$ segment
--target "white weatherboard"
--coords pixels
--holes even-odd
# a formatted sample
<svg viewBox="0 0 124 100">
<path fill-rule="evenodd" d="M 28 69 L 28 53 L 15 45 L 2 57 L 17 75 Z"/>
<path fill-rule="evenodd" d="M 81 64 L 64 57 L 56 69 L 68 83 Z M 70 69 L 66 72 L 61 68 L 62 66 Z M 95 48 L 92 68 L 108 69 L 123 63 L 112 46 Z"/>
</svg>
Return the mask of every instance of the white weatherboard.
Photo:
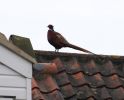
<svg viewBox="0 0 124 100">
<path fill-rule="evenodd" d="M 26 60 L 12 52 L 4 47 L 0 45 L 0 60 L 1 62 L 6 64 L 6 65 L 10 67 L 14 70 L 23 75 L 26 77 L 31 78 L 32 76 L 32 67 L 31 69 L 32 64 Z"/>
<path fill-rule="evenodd" d="M 14 100 L 14 98 L 1 98 L 0 96 L 0 100 Z"/>
<path fill-rule="evenodd" d="M 31 62 L 24 58 L 18 55 L 14 52 L 7 48 L 1 45 L 0 46 L 0 100 L 32 100 L 31 87 L 32 71 L 32 62 Z"/>
<path fill-rule="evenodd" d="M 0 63 L 0 75 L 6 75 L 19 76 L 20 74 L 16 72 L 12 69 L 1 62 Z"/>
</svg>

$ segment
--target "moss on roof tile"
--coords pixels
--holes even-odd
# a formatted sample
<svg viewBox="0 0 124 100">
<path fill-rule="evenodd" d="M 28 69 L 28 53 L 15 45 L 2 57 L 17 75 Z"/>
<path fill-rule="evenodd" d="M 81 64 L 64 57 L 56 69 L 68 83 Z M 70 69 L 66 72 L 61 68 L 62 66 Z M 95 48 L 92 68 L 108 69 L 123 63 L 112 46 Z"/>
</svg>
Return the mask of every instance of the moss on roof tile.
<svg viewBox="0 0 124 100">
<path fill-rule="evenodd" d="M 11 35 L 9 39 L 12 43 L 21 49 L 28 54 L 34 58 L 35 58 L 35 56 L 32 45 L 29 38 L 21 37 L 22 36 Z"/>
</svg>

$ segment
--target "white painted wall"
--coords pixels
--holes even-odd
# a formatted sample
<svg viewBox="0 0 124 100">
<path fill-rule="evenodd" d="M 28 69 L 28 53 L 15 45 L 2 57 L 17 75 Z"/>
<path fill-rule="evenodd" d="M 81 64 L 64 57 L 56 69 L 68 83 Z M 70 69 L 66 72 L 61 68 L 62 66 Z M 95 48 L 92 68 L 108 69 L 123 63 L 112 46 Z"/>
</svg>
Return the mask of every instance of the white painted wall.
<svg viewBox="0 0 124 100">
<path fill-rule="evenodd" d="M 29 62 L 16 54 L 8 49 L 1 45 L 0 46 L 0 61 L 4 63 L 5 64 L 19 73 L 22 74 L 27 77 L 30 78 L 32 77 L 32 67 L 31 69 L 32 63 Z"/>
<path fill-rule="evenodd" d="M 0 98 L 0 100 L 15 100 L 12 98 Z"/>
<path fill-rule="evenodd" d="M 27 78 L 21 75 L 10 69 L 6 66 L 2 64 L 0 64 L 0 96 L 16 96 L 16 100 L 31 100 L 31 79 L 29 78 Z M 6 99 L 8 100 L 8 98 Z M 4 98 L 3 100 L 5 100 Z"/>
<path fill-rule="evenodd" d="M 32 70 L 32 64 L 33 63 L 29 62 L 16 54 L 3 46 L 0 45 L 0 96 L 15 96 L 16 98 L 16 100 L 29 100 L 33 99 L 31 97 L 32 94 L 31 93 L 31 86 Z M 12 100 L 14 99 L 8 98 L 0 98 L 0 100 Z"/>
</svg>

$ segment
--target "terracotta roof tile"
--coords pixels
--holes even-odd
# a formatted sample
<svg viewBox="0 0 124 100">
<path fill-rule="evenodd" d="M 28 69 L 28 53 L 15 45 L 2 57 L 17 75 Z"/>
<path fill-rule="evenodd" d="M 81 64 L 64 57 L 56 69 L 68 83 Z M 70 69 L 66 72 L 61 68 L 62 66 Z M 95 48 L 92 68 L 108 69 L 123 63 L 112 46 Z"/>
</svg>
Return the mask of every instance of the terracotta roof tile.
<svg viewBox="0 0 124 100">
<path fill-rule="evenodd" d="M 97 66 L 93 60 L 91 60 L 89 61 L 83 65 L 82 64 L 82 68 L 85 74 L 92 75 L 99 72 L 98 68 L 97 67 Z"/>
<path fill-rule="evenodd" d="M 42 73 L 47 74 L 54 74 L 58 72 L 58 70 L 56 64 L 52 63 L 37 63 L 36 65 L 35 63 L 33 67 L 35 72 L 37 73 L 37 71 L 40 75 L 41 73 L 44 74 Z M 36 74 L 35 73 L 35 75 L 36 75 Z"/>
<path fill-rule="evenodd" d="M 72 96 L 72 97 L 64 99 L 65 100 L 77 100 L 77 97 L 76 96 Z"/>
<path fill-rule="evenodd" d="M 112 95 L 113 100 L 124 100 L 124 88 L 122 87 L 118 87 L 120 88 L 112 89 L 109 90 L 111 95 Z"/>
<path fill-rule="evenodd" d="M 88 98 L 86 99 L 88 100 L 96 100 L 92 97 Z"/>
<path fill-rule="evenodd" d="M 32 92 L 33 98 L 31 99 L 36 100 L 45 100 L 42 94 L 39 89 L 35 88 L 32 90 Z"/>
<path fill-rule="evenodd" d="M 36 80 L 33 78 L 32 79 L 32 96 L 33 98 L 31 99 L 36 100 L 45 100 L 42 93 L 41 93 L 38 85 L 37 84 Z"/>
<path fill-rule="evenodd" d="M 59 92 L 61 91 L 56 90 L 49 93 L 45 94 L 44 93 L 45 100 L 64 100 L 63 95 Z"/>
<path fill-rule="evenodd" d="M 116 88 L 120 86 L 122 86 L 122 84 L 119 79 L 119 78 L 116 74 L 111 76 L 105 77 L 104 78 L 105 82 L 107 87 L 110 88 Z"/>
<path fill-rule="evenodd" d="M 33 97 L 37 98 L 41 98 L 40 97 L 44 100 L 124 100 L 124 72 L 123 65 L 124 57 L 103 56 L 101 55 L 98 56 L 94 55 L 85 55 L 77 54 L 59 53 L 49 52 L 37 51 L 35 52 L 37 59 L 37 61 L 41 63 L 53 63 L 57 66 L 52 68 L 52 65 L 43 68 L 37 67 L 41 70 L 34 70 L 33 74 L 35 79 L 36 84 L 32 82 L 32 91 L 36 91 L 38 92 L 33 92 Z M 45 72 L 44 68 L 48 69 Z M 38 99 L 33 99 L 36 100 Z"/>
<path fill-rule="evenodd" d="M 55 81 L 52 77 L 51 75 L 43 75 L 40 79 L 40 81 L 38 78 L 37 83 L 39 87 L 41 92 L 42 91 L 44 93 L 48 93 L 54 91 L 55 90 L 59 90 L 59 88 Z"/>
<path fill-rule="evenodd" d="M 56 59 L 51 60 L 51 62 L 55 63 L 57 67 L 59 73 L 60 72 L 65 70 L 65 67 L 63 66 L 65 66 L 59 58 L 54 58 Z"/>
<path fill-rule="evenodd" d="M 104 80 L 103 80 L 101 75 L 98 73 L 97 74 L 90 76 L 86 76 L 86 80 L 87 79 L 90 86 L 94 88 L 104 86 L 105 85 Z"/>
<path fill-rule="evenodd" d="M 81 71 L 80 65 L 77 60 L 76 58 L 71 58 L 73 59 L 68 62 L 66 62 L 66 66 L 65 67 L 68 74 L 73 74 Z"/>
<path fill-rule="evenodd" d="M 110 99 L 111 100 L 112 98 L 108 91 L 105 87 L 101 87 L 97 89 L 96 90 L 96 98 L 99 100 L 105 100 Z"/>
<path fill-rule="evenodd" d="M 102 75 L 107 76 L 117 73 L 111 61 L 110 60 L 106 62 L 100 66 L 99 65 L 99 69 L 102 69 L 100 70 Z"/>
<path fill-rule="evenodd" d="M 64 98 L 69 98 L 74 96 L 75 94 L 73 87 L 72 88 L 71 84 L 67 84 L 61 87 L 60 88 L 62 95 L 63 93 Z"/>
<path fill-rule="evenodd" d="M 85 78 L 83 73 L 81 72 L 79 72 L 72 75 L 69 75 L 69 79 L 72 85 L 72 86 L 76 87 L 77 86 L 81 86 L 87 84 L 88 84 L 88 83 Z"/>
<path fill-rule="evenodd" d="M 32 81 L 32 89 L 36 88 L 40 88 L 39 87 L 35 79 L 34 78 L 33 76 Z"/>
<path fill-rule="evenodd" d="M 124 77 L 124 61 L 123 63 L 115 64 L 115 67 L 119 76 Z"/>
<path fill-rule="evenodd" d="M 68 80 L 68 77 L 65 71 L 63 72 L 57 73 L 55 76 L 55 78 L 59 86 L 62 86 L 71 82 Z"/>
<path fill-rule="evenodd" d="M 76 91 L 77 99 L 82 99 L 80 100 L 85 99 L 92 97 L 94 97 L 94 95 L 91 89 L 89 89 L 91 88 L 86 85 L 85 85 L 81 87 L 76 87 L 75 89 Z"/>
</svg>

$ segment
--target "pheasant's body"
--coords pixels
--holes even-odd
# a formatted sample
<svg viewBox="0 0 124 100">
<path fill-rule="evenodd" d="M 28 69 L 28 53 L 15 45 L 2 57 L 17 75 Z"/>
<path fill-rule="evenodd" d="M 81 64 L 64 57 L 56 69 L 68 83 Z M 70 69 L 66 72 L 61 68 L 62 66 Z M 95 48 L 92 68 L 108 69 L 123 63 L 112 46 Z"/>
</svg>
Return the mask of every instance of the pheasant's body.
<svg viewBox="0 0 124 100">
<path fill-rule="evenodd" d="M 53 26 L 51 25 L 47 26 L 49 27 L 48 34 L 47 33 L 48 42 L 52 45 L 54 46 L 57 51 L 63 47 L 68 47 L 78 50 L 88 53 L 92 53 L 93 55 L 93 53 L 89 51 L 74 45 L 69 43 L 60 33 L 54 31 Z"/>
<path fill-rule="evenodd" d="M 66 47 L 66 46 L 68 43 L 68 41 L 64 39 L 64 37 L 60 34 L 54 31 L 50 30 L 48 30 L 48 39 L 49 43 L 55 47 L 57 49 L 61 49 L 62 47 Z"/>
</svg>

